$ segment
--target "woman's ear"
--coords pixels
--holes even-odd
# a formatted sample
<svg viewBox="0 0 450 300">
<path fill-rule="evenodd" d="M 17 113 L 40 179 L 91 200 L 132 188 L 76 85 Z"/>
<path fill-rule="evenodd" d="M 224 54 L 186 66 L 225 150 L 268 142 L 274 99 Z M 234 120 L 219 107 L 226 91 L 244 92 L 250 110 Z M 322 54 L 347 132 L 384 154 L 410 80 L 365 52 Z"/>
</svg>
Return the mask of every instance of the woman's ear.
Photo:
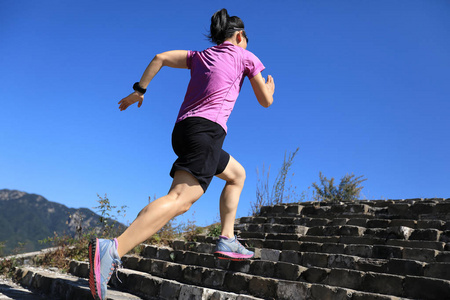
<svg viewBox="0 0 450 300">
<path fill-rule="evenodd" d="M 238 44 L 241 43 L 243 37 L 242 36 L 242 32 L 238 31 L 237 36 L 236 34 L 236 39 Z"/>
</svg>

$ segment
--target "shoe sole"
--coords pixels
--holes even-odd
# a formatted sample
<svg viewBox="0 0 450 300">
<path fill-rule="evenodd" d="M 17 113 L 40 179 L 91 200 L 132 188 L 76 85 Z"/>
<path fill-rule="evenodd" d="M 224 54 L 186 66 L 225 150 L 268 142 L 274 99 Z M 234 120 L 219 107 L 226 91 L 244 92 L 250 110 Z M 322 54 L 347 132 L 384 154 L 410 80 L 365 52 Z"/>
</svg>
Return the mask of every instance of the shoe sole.
<svg viewBox="0 0 450 300">
<path fill-rule="evenodd" d="M 89 285 L 92 295 L 93 296 L 95 300 L 101 300 L 100 296 L 98 292 L 97 278 L 95 270 L 97 266 L 95 262 L 98 255 L 97 242 L 97 240 L 98 239 L 94 238 L 90 241 L 89 246 Z"/>
<path fill-rule="evenodd" d="M 214 255 L 219 259 L 235 261 L 241 261 L 250 259 L 254 257 L 254 255 L 245 257 L 238 257 L 231 255 L 230 256 L 227 252 L 223 252 L 221 251 L 219 252 L 215 252 Z M 233 252 L 232 254 L 234 254 Z"/>
</svg>

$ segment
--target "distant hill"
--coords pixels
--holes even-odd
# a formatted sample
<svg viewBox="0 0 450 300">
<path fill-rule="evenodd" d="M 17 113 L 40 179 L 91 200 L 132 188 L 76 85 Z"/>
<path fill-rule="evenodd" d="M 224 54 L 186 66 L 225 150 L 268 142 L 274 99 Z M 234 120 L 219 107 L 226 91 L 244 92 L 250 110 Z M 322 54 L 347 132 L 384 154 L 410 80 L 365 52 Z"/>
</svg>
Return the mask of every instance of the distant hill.
<svg viewBox="0 0 450 300">
<path fill-rule="evenodd" d="M 55 232 L 58 234 L 66 233 L 75 236 L 79 225 L 84 230 L 99 226 L 100 216 L 86 208 L 74 209 L 58 203 L 49 201 L 40 195 L 30 194 L 15 190 L 4 189 L 0 191 L 0 242 L 4 242 L 4 246 L 0 254 L 6 255 L 11 253 L 18 247 L 19 243 L 25 243 L 24 248 L 20 252 L 31 252 L 52 246 L 50 245 L 42 245 L 38 241 L 49 237 L 53 237 Z"/>
</svg>

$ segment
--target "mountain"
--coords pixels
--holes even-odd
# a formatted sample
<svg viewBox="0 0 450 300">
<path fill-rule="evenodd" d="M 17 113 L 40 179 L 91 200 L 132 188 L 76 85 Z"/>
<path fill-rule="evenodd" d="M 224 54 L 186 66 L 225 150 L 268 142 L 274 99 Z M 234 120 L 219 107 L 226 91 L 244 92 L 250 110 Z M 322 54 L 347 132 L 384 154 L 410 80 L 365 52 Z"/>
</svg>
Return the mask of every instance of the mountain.
<svg viewBox="0 0 450 300">
<path fill-rule="evenodd" d="M 19 252 L 28 252 L 42 249 L 52 246 L 47 244 L 40 244 L 38 241 L 51 237 L 56 233 L 60 235 L 64 233 L 74 236 L 77 232 L 77 228 L 86 231 L 94 227 L 99 227 L 100 216 L 86 208 L 74 209 L 58 203 L 49 201 L 40 195 L 30 194 L 15 190 L 4 189 L 0 191 L 0 247 L 0 254 L 7 255 L 13 253 L 18 247 L 20 243 L 25 243 Z"/>
</svg>

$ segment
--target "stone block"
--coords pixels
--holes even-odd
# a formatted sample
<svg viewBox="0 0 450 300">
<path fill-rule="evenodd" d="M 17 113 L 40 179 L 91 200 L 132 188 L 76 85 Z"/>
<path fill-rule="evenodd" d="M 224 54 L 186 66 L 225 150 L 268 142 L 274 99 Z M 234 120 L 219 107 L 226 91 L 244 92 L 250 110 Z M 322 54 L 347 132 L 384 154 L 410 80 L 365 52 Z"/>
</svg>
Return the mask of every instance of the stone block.
<svg viewBox="0 0 450 300">
<path fill-rule="evenodd" d="M 289 250 L 302 251 L 301 248 L 301 247 L 303 243 L 296 241 L 285 241 L 283 242 L 282 243 L 282 250 Z"/>
<path fill-rule="evenodd" d="M 258 277 L 254 277 L 250 279 L 249 284 L 249 290 L 250 294 L 255 296 L 258 297 L 262 297 L 272 299 L 276 297 L 277 291 L 277 285 L 278 281 L 274 279 L 268 278 Z"/>
<path fill-rule="evenodd" d="M 403 277 L 394 275 L 380 274 L 369 272 L 364 275 L 362 286 L 364 291 L 377 293 L 396 296 L 402 296 L 403 292 Z"/>
<path fill-rule="evenodd" d="M 325 226 L 315 226 L 317 227 L 312 227 L 308 229 L 307 234 L 307 235 L 316 236 L 321 236 L 325 235 Z"/>
<path fill-rule="evenodd" d="M 373 251 L 373 246 L 369 245 L 347 245 L 344 250 L 344 254 L 355 256 L 363 257 L 364 258 L 368 258 L 372 256 Z"/>
<path fill-rule="evenodd" d="M 326 253 L 339 254 L 343 254 L 345 250 L 345 246 L 344 244 L 332 243 L 323 243 L 321 249 L 322 252 Z"/>
<path fill-rule="evenodd" d="M 183 270 L 184 266 L 177 264 L 173 263 L 169 263 L 166 268 L 165 271 L 165 277 L 169 278 L 173 280 L 178 280 L 182 278 Z"/>
<path fill-rule="evenodd" d="M 168 300 L 175 300 L 179 299 L 180 292 L 181 290 L 182 284 L 179 283 L 174 281 L 163 281 L 161 285 L 159 295 L 161 299 Z"/>
<path fill-rule="evenodd" d="M 367 219 L 359 218 L 349 219 L 346 225 L 356 226 L 363 227 L 367 227 L 367 223 L 368 221 Z"/>
<path fill-rule="evenodd" d="M 373 256 L 374 258 L 385 259 L 398 258 L 402 258 L 403 254 L 403 248 L 401 247 L 385 245 L 374 245 L 373 248 Z"/>
<path fill-rule="evenodd" d="M 435 260 L 438 253 L 438 251 L 436 250 L 430 249 L 410 248 L 404 248 L 403 253 L 403 259 L 415 260 L 423 262 L 431 262 Z"/>
<path fill-rule="evenodd" d="M 154 246 L 148 245 L 146 245 L 142 252 L 142 256 L 148 258 L 156 258 L 156 254 L 158 250 L 158 248 Z"/>
<path fill-rule="evenodd" d="M 402 226 L 412 228 L 416 228 L 417 221 L 416 220 L 406 219 L 392 219 L 390 223 L 390 227 Z"/>
<path fill-rule="evenodd" d="M 372 219 L 367 221 L 367 228 L 386 228 L 390 226 L 390 224 L 391 220 L 387 219 Z"/>
<path fill-rule="evenodd" d="M 299 278 L 301 273 L 307 269 L 303 267 L 296 264 L 287 263 L 283 262 L 277 262 L 275 266 L 275 274 L 276 278 L 278 278 L 286 280 L 295 281 Z"/>
<path fill-rule="evenodd" d="M 443 230 L 444 224 L 445 226 L 445 221 L 439 220 L 418 220 L 417 223 L 417 229 L 430 229 L 430 228 L 439 230 Z"/>
<path fill-rule="evenodd" d="M 328 254 L 316 253 L 302 253 L 301 261 L 301 265 L 308 267 L 321 267 L 326 268 L 328 265 L 328 259 L 329 255 Z"/>
<path fill-rule="evenodd" d="M 361 236 L 364 234 L 365 228 L 356 226 L 352 226 L 346 225 L 347 226 L 343 226 L 338 230 L 337 235 L 342 236 Z"/>
<path fill-rule="evenodd" d="M 368 237 L 366 236 L 362 237 L 342 236 L 337 242 L 344 244 L 352 244 L 359 245 L 357 244 L 370 245 L 379 244 L 382 242 L 384 242 L 384 239 L 383 241 L 378 238 L 374 237 Z"/>
<path fill-rule="evenodd" d="M 320 218 L 309 218 L 303 220 L 307 220 L 305 224 L 303 225 L 310 227 L 321 226 L 325 226 L 329 225 L 332 221 L 328 220 L 330 219 Z"/>
<path fill-rule="evenodd" d="M 203 299 L 204 289 L 202 288 L 190 285 L 183 285 L 180 290 L 179 297 L 179 299 Z"/>
<path fill-rule="evenodd" d="M 369 258 L 365 258 L 367 259 L 359 259 L 356 264 L 356 268 L 355 269 L 360 271 L 367 272 L 372 272 L 381 273 L 385 272 L 385 270 L 384 265 L 386 261 L 384 260 L 380 260 Z"/>
<path fill-rule="evenodd" d="M 411 240 L 430 241 L 439 241 L 440 233 L 440 231 L 436 229 L 415 229 L 411 234 L 409 238 Z"/>
<path fill-rule="evenodd" d="M 311 299 L 310 291 L 311 285 L 307 283 L 301 282 L 283 282 L 283 281 L 278 283 L 277 288 L 276 299 L 282 300 L 305 299 Z"/>
<path fill-rule="evenodd" d="M 359 258 L 355 256 L 345 255 L 334 254 L 330 254 L 328 258 L 328 267 L 331 268 L 337 268 L 354 269 Z"/>
<path fill-rule="evenodd" d="M 217 288 L 219 288 L 223 286 L 225 279 L 226 271 L 210 269 L 205 269 L 203 273 L 203 284 L 208 287 Z"/>
<path fill-rule="evenodd" d="M 426 214 L 430 214 L 434 213 L 435 204 L 433 203 L 425 203 L 417 202 L 413 204 L 411 208 L 412 212 L 416 215 Z"/>
<path fill-rule="evenodd" d="M 215 266 L 215 260 L 216 260 L 214 256 L 205 254 L 200 254 L 198 257 L 198 262 L 200 266 L 210 268 L 214 268 Z"/>
<path fill-rule="evenodd" d="M 282 251 L 280 255 L 280 261 L 285 262 L 296 264 L 299 264 L 301 260 L 301 253 L 297 252 L 299 251 L 288 250 L 286 251 Z"/>
<path fill-rule="evenodd" d="M 322 283 L 326 281 L 330 272 L 330 269 L 324 268 L 315 267 L 311 267 L 304 271 L 302 273 L 300 277 L 303 280 L 310 283 Z"/>
<path fill-rule="evenodd" d="M 450 262 L 440 262 L 438 263 L 430 263 L 425 267 L 424 274 L 427 277 L 431 277 L 441 279 L 450 280 Z"/>
<path fill-rule="evenodd" d="M 303 242 L 307 242 L 326 243 L 324 242 L 333 243 L 337 243 L 339 242 L 341 238 L 337 236 L 328 236 L 330 237 L 322 236 L 302 236 L 298 239 Z M 342 238 L 344 238 L 343 236 Z"/>
<path fill-rule="evenodd" d="M 344 218 L 334 218 L 330 223 L 329 225 L 336 226 L 341 226 L 346 225 L 349 220 L 350 219 Z"/>
<path fill-rule="evenodd" d="M 203 273 L 205 270 L 204 268 L 193 266 L 186 266 L 186 267 L 183 271 L 183 281 L 190 283 L 190 284 L 201 285 L 203 278 Z"/>
<path fill-rule="evenodd" d="M 231 261 L 229 266 L 229 270 L 236 272 L 248 273 L 250 269 L 250 265 L 251 261 L 249 260 L 245 260 L 241 261 Z"/>
<path fill-rule="evenodd" d="M 246 231 L 251 232 L 258 232 L 263 233 L 261 232 L 266 232 L 265 229 L 265 225 L 263 224 L 249 224 L 246 229 Z M 266 225 L 269 226 L 271 225 Z"/>
<path fill-rule="evenodd" d="M 288 205 L 285 210 L 285 213 L 292 215 L 300 215 L 303 209 L 303 206 L 299 205 Z"/>
<path fill-rule="evenodd" d="M 173 240 L 172 246 L 174 250 L 178 250 L 180 251 L 184 250 L 185 242 L 180 240 L 175 240 L 174 242 Z"/>
<path fill-rule="evenodd" d="M 208 254 L 210 254 L 214 253 L 215 247 L 216 246 L 214 242 L 214 244 L 204 243 L 199 243 L 196 248 L 196 252 Z"/>
<path fill-rule="evenodd" d="M 410 204 L 404 203 L 396 203 L 392 204 L 389 204 L 388 207 L 388 211 L 389 215 L 394 216 L 398 216 L 403 218 L 407 218 L 411 216 L 412 216 L 412 214 L 410 210 L 411 206 Z"/>
<path fill-rule="evenodd" d="M 264 247 L 262 248 L 276 249 L 281 250 L 282 248 L 282 241 L 278 240 L 265 240 L 264 243 Z"/>
<path fill-rule="evenodd" d="M 322 244 L 320 243 L 307 242 L 303 242 L 301 243 L 297 243 L 299 244 L 298 251 L 305 252 L 321 252 L 322 250 Z M 293 250 L 298 250 L 296 249 L 295 249 Z"/>
<path fill-rule="evenodd" d="M 311 293 L 312 299 L 317 300 L 347 300 L 351 297 L 351 293 L 349 290 L 342 288 L 325 285 L 317 284 L 315 284 L 311 286 Z"/>
<path fill-rule="evenodd" d="M 357 271 L 345 269 L 331 269 L 326 282 L 330 285 L 359 290 L 361 289 L 362 282 L 364 277 L 364 273 L 360 271 Z"/>
<path fill-rule="evenodd" d="M 190 265 L 197 265 L 198 263 L 199 255 L 195 252 L 186 251 L 184 255 L 183 264 Z"/>
<path fill-rule="evenodd" d="M 275 274 L 275 262 L 267 261 L 259 261 L 255 260 L 254 262 L 253 260 L 250 266 L 250 273 L 258 276 L 271 277 Z"/>
<path fill-rule="evenodd" d="M 388 261 L 385 265 L 385 266 L 387 273 L 401 275 L 406 276 L 404 275 L 423 276 L 424 274 L 424 269 L 425 263 L 412 260 L 397 259 L 393 258 Z"/>
<path fill-rule="evenodd" d="M 280 250 L 268 249 L 261 249 L 261 260 L 276 261 L 278 261 L 280 256 L 281 251 Z"/>
<path fill-rule="evenodd" d="M 426 277 L 406 276 L 404 280 L 404 297 L 416 299 L 448 299 L 447 295 L 450 295 L 450 281 L 435 279 L 430 278 Z"/>
<path fill-rule="evenodd" d="M 402 300 L 403 298 L 396 297 L 387 295 L 383 295 L 374 293 L 368 293 L 364 292 L 354 291 L 352 294 L 352 300 Z"/>
<path fill-rule="evenodd" d="M 386 245 L 396 246 L 400 247 L 419 248 L 433 249 L 441 251 L 443 251 L 445 247 L 445 243 L 441 242 L 427 241 L 414 241 L 410 240 L 406 241 L 402 240 L 388 240 L 390 241 L 386 241 Z"/>
<path fill-rule="evenodd" d="M 436 256 L 436 262 L 450 262 L 450 251 L 441 251 L 443 252 L 439 252 Z"/>
<path fill-rule="evenodd" d="M 224 283 L 224 287 L 229 291 L 236 293 L 247 293 L 248 291 L 248 287 L 250 280 L 253 277 L 248 275 L 240 273 L 232 273 L 230 272 L 226 274 Z"/>
<path fill-rule="evenodd" d="M 404 226 L 390 226 L 386 231 L 388 235 L 388 239 L 397 239 L 408 240 L 413 232 L 414 232 L 414 229 Z"/>
</svg>

